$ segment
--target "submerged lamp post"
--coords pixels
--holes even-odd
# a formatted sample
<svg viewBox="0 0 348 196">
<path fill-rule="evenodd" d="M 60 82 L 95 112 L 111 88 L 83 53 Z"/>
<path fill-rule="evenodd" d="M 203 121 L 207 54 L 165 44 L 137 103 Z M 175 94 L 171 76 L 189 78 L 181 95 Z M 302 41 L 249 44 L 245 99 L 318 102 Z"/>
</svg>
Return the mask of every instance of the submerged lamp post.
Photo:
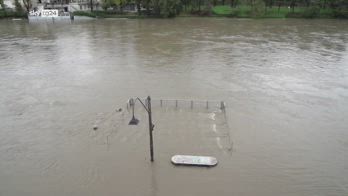
<svg viewBox="0 0 348 196">
<path fill-rule="evenodd" d="M 154 124 L 152 122 L 151 104 L 151 99 L 149 95 L 146 100 L 147 107 L 138 97 L 134 100 L 132 97 L 129 101 L 130 107 L 132 107 L 132 118 L 129 123 L 129 125 L 136 125 L 140 122 L 139 121 L 134 115 L 135 102 L 138 100 L 142 105 L 144 107 L 148 114 L 149 122 L 149 126 L 150 144 L 150 150 L 151 162 L 155 161 L 154 160 L 153 145 L 153 136 L 152 132 L 154 128 Z"/>
</svg>

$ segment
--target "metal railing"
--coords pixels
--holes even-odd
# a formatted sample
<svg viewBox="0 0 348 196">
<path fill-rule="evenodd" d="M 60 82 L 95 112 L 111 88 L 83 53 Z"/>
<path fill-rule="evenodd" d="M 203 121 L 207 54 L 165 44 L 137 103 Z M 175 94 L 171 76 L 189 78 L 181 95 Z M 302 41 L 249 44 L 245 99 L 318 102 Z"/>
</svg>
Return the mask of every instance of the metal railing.
<svg viewBox="0 0 348 196">
<path fill-rule="evenodd" d="M 190 109 L 219 109 L 223 111 L 225 111 L 226 107 L 226 103 L 224 101 L 210 100 L 206 100 L 186 99 L 152 99 L 152 106 L 155 107 L 171 108 Z M 130 107 L 130 100 L 128 100 L 127 103 L 127 109 L 131 108 Z M 140 99 L 145 101 L 145 97 Z"/>
</svg>

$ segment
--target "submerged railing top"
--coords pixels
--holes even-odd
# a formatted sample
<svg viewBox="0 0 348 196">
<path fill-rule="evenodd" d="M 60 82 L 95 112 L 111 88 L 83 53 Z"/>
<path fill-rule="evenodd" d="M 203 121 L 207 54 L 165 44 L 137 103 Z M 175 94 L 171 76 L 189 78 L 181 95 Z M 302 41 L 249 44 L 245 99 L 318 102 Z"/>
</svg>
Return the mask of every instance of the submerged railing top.
<svg viewBox="0 0 348 196">
<path fill-rule="evenodd" d="M 211 100 L 207 100 L 187 99 L 151 99 L 151 103 L 153 107 L 173 108 L 186 109 L 219 109 L 223 111 L 225 111 L 226 107 L 226 103 L 223 101 Z M 129 109 L 131 104 L 132 99 L 128 99 L 127 104 L 127 109 Z M 146 104 L 146 98 L 138 98 L 141 100 Z"/>
</svg>

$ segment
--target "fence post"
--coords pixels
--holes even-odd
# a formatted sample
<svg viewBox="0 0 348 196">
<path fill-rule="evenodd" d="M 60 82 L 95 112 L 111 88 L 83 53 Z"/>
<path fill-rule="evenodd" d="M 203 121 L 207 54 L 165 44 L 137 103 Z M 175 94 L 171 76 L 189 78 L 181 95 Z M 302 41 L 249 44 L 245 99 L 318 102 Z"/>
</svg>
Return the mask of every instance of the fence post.
<svg viewBox="0 0 348 196">
<path fill-rule="evenodd" d="M 224 111 L 225 109 L 225 104 L 222 100 L 220 104 L 220 109 Z"/>
</svg>

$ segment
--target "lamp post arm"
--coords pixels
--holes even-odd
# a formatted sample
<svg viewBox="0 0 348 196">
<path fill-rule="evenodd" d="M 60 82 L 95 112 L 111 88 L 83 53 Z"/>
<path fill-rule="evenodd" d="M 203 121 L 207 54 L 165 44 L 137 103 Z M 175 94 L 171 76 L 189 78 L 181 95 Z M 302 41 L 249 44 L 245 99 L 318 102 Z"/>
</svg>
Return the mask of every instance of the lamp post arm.
<svg viewBox="0 0 348 196">
<path fill-rule="evenodd" d="M 148 113 L 149 113 L 149 110 L 141 100 L 141 99 L 137 97 L 135 100 L 135 101 L 138 100 L 143 106 Z M 134 102 L 134 104 L 135 104 L 135 103 Z"/>
</svg>

